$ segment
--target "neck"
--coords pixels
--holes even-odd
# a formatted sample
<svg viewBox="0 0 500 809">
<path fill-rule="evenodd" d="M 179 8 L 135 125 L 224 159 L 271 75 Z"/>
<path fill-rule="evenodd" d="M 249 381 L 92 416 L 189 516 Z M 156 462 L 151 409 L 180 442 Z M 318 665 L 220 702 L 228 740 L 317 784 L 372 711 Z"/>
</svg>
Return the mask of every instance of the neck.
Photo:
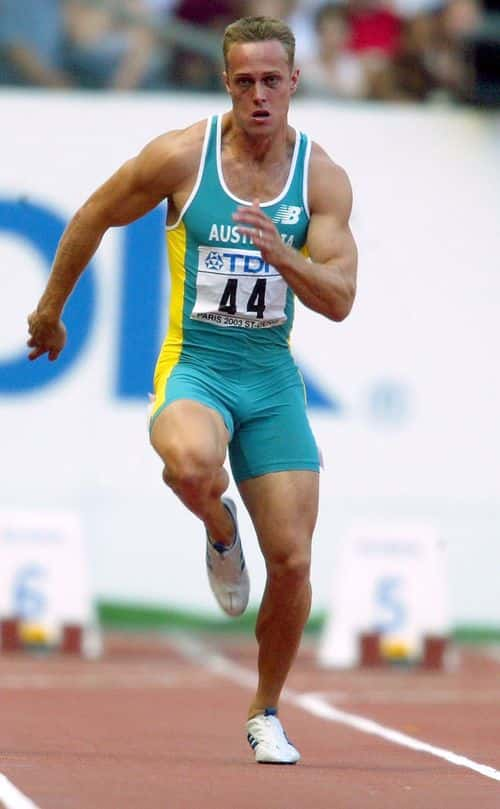
<svg viewBox="0 0 500 809">
<path fill-rule="evenodd" d="M 223 145 L 230 148 L 234 155 L 245 160 L 252 160 L 260 163 L 280 161 L 287 152 L 289 143 L 289 128 L 286 118 L 278 129 L 266 135 L 249 133 L 236 121 L 232 113 L 228 113 L 222 124 L 222 131 Z"/>
</svg>

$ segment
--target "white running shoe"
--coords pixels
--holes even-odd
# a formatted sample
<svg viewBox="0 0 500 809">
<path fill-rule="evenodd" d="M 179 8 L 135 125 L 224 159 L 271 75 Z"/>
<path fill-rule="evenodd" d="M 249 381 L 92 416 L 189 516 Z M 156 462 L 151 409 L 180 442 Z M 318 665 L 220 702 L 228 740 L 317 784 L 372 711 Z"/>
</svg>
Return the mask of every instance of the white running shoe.
<svg viewBox="0 0 500 809">
<path fill-rule="evenodd" d="M 258 763 L 281 764 L 295 764 L 301 757 L 299 752 L 290 742 L 277 716 L 276 709 L 268 708 L 262 713 L 247 721 L 247 739 L 255 754 L 255 758 Z"/>
<path fill-rule="evenodd" d="M 228 547 L 220 543 L 212 543 L 207 532 L 206 553 L 206 561 L 209 583 L 217 601 L 223 610 L 229 615 L 234 617 L 242 614 L 247 607 L 249 596 L 250 585 L 238 529 L 236 505 L 230 498 L 225 497 L 221 500 L 233 519 L 235 530 L 235 538 L 232 545 Z"/>
</svg>

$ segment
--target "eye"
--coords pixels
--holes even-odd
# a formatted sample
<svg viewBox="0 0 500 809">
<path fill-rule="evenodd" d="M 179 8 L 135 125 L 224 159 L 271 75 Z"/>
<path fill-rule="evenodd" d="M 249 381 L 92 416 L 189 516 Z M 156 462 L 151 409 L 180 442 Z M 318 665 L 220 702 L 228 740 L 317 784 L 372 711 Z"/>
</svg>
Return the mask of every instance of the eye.
<svg viewBox="0 0 500 809">
<path fill-rule="evenodd" d="M 266 77 L 265 81 L 267 86 L 274 87 L 278 85 L 280 81 L 280 77 L 276 75 L 272 75 L 274 76 L 270 76 Z"/>
<path fill-rule="evenodd" d="M 250 86 L 252 81 L 248 78 L 241 77 L 243 78 L 241 78 L 237 79 L 237 85 L 240 87 L 246 88 Z"/>
</svg>

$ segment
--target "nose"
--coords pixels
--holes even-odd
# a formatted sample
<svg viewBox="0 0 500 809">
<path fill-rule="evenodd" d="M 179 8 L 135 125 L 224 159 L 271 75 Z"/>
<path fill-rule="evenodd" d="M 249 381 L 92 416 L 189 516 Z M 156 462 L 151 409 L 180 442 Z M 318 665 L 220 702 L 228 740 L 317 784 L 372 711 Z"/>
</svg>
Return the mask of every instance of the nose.
<svg viewBox="0 0 500 809">
<path fill-rule="evenodd" d="M 253 94 L 253 98 L 255 102 L 260 103 L 266 100 L 265 87 L 264 82 L 256 81 L 254 85 Z"/>
</svg>

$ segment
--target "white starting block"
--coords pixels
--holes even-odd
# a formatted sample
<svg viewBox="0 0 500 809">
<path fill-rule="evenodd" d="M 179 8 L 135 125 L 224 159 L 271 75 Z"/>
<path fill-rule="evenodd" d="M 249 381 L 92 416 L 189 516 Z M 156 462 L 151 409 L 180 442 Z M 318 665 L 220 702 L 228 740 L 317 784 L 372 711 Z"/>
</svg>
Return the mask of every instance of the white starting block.
<svg viewBox="0 0 500 809">
<path fill-rule="evenodd" d="M 436 643 L 447 638 L 450 631 L 445 545 L 432 525 L 418 523 L 379 523 L 359 521 L 352 526 L 340 550 L 335 571 L 330 609 L 319 646 L 318 659 L 321 666 L 344 668 L 362 663 L 363 641 L 367 648 L 379 637 L 382 659 L 404 659 L 410 662 L 422 661 L 426 655 L 436 655 Z"/>
<path fill-rule="evenodd" d="M 78 652 L 89 658 L 100 655 L 102 645 L 91 594 L 89 570 L 85 553 L 80 522 L 76 514 L 65 512 L 0 510 L 0 645 L 0 652 L 19 646 L 57 648 L 70 652 Z"/>
</svg>

